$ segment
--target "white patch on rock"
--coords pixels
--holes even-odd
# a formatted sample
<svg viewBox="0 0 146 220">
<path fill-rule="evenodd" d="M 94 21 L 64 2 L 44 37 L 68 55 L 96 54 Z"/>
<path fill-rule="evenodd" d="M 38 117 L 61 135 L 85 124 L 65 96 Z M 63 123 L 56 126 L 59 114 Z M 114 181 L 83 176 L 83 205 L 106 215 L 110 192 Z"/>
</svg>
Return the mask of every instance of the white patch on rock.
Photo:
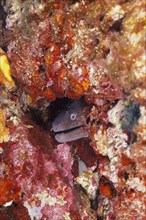
<svg viewBox="0 0 146 220">
<path fill-rule="evenodd" d="M 41 219 L 42 215 L 41 210 L 44 205 L 43 206 L 42 202 L 40 206 L 33 205 L 35 204 L 30 205 L 27 200 L 26 202 L 25 200 L 24 205 L 27 209 L 30 217 L 32 219 L 30 220 L 35 220 L 33 219 L 37 220 Z"/>
</svg>

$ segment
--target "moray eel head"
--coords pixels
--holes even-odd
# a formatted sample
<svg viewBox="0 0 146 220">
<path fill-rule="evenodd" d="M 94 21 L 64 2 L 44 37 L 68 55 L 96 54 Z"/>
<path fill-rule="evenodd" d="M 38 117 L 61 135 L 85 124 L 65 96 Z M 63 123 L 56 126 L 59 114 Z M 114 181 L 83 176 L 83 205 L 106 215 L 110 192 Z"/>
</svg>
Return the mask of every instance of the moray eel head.
<svg viewBox="0 0 146 220">
<path fill-rule="evenodd" d="M 67 108 L 68 109 L 64 110 L 61 112 L 59 114 L 55 119 L 52 125 L 52 130 L 56 133 L 55 138 L 58 142 L 62 143 L 71 141 L 79 139 L 88 136 L 88 133 L 86 129 L 86 118 L 84 112 L 84 103 L 82 99 L 78 100 L 76 100 L 71 103 Z"/>
</svg>

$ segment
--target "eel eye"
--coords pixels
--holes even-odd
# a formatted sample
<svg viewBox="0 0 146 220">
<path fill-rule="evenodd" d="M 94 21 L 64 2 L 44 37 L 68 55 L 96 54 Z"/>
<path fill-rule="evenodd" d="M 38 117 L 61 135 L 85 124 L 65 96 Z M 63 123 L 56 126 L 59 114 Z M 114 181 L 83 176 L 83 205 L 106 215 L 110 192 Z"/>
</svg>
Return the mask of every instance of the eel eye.
<svg viewBox="0 0 146 220">
<path fill-rule="evenodd" d="M 72 121 L 76 119 L 76 114 L 74 113 L 73 112 L 70 116 L 70 118 Z"/>
</svg>

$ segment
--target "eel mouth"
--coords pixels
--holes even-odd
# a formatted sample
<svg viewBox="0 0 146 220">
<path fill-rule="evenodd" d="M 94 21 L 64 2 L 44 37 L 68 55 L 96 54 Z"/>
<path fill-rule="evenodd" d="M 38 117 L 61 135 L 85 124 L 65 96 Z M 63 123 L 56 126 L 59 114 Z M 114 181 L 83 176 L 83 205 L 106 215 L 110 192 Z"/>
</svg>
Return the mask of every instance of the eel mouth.
<svg viewBox="0 0 146 220">
<path fill-rule="evenodd" d="M 68 129 L 55 132 L 55 134 L 67 133 L 72 132 L 77 129 L 82 127 L 84 126 L 79 126 L 75 127 Z"/>
<path fill-rule="evenodd" d="M 68 129 L 64 131 L 60 131 L 55 133 L 55 137 L 56 141 L 60 142 L 58 143 L 63 143 L 76 140 L 81 138 L 86 137 L 88 136 L 87 129 L 86 131 L 85 126 L 79 126 L 77 127 L 73 127 L 75 128 Z"/>
</svg>

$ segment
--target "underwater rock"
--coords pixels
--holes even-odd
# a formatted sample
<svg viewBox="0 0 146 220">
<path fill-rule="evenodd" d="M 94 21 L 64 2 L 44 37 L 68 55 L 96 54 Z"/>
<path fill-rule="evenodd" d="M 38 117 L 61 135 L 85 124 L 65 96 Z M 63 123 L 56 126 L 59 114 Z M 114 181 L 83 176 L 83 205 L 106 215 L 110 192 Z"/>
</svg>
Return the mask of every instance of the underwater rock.
<svg viewBox="0 0 146 220">
<path fill-rule="evenodd" d="M 0 45 L 6 52 L 1 51 L 0 76 L 0 183 L 0 215 L 5 219 L 30 219 L 81 220 L 111 219 L 120 220 L 144 219 L 145 167 L 145 130 L 146 126 L 145 119 L 145 53 L 144 49 L 145 41 L 145 1 L 105 0 L 106 1 L 92 0 L 69 1 L 65 0 L 38 1 L 30 0 L 8 0 L 1 1 L 2 13 L 0 20 L 2 28 L 0 39 Z M 84 100 L 85 107 L 87 111 L 85 115 L 81 107 L 80 116 L 84 115 L 83 119 L 86 130 L 82 130 L 82 135 L 76 131 L 78 136 L 69 135 L 69 139 L 63 138 L 60 145 L 55 139 L 55 132 L 60 132 L 59 126 L 65 125 L 67 129 L 73 127 L 69 122 L 67 111 L 74 110 L 67 108 L 71 100 L 76 103 L 80 98 Z M 60 117 L 56 127 L 52 126 L 54 119 Z M 66 109 L 66 122 L 62 116 L 63 109 Z M 74 124 L 80 126 L 78 122 L 82 122 L 81 118 Z"/>
</svg>

